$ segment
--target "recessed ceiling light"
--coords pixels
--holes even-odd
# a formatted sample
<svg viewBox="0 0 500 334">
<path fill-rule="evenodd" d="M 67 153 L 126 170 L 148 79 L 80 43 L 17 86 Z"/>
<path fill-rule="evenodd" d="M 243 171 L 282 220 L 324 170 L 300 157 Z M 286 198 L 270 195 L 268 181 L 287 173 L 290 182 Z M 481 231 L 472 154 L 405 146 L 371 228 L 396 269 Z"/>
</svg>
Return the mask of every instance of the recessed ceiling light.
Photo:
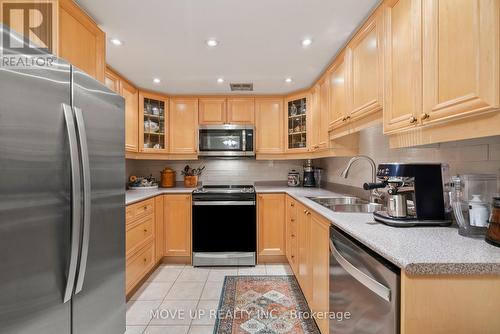
<svg viewBox="0 0 500 334">
<path fill-rule="evenodd" d="M 112 38 L 111 40 L 110 38 L 110 41 L 113 45 L 118 46 L 124 45 L 122 44 L 124 43 L 120 40 L 116 38 Z"/>
<path fill-rule="evenodd" d="M 312 43 L 313 42 L 311 38 L 307 38 L 303 39 L 301 43 L 303 47 L 309 47 Z"/>
<path fill-rule="evenodd" d="M 220 43 L 217 40 L 212 38 L 213 39 L 208 39 L 206 42 L 207 46 L 211 47 L 215 47 Z"/>
<path fill-rule="evenodd" d="M 225 80 L 221 77 L 217 79 L 217 83 L 223 83 L 224 81 Z"/>
<path fill-rule="evenodd" d="M 291 77 L 287 77 L 285 80 L 286 83 L 291 83 L 293 81 Z"/>
<path fill-rule="evenodd" d="M 161 79 L 157 78 L 154 78 L 153 81 L 156 85 L 157 84 L 161 83 Z"/>
</svg>

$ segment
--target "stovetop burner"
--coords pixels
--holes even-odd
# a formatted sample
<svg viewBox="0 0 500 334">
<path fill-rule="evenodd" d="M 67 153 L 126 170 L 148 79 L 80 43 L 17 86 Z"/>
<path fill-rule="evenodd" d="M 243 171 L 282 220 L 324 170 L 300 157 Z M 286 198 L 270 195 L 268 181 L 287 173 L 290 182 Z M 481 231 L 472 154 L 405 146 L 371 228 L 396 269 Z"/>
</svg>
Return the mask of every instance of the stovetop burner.
<svg viewBox="0 0 500 334">
<path fill-rule="evenodd" d="M 254 186 L 252 185 L 218 185 L 213 184 L 209 185 L 204 185 L 200 188 L 196 189 L 193 193 L 254 193 L 255 191 Z"/>
</svg>

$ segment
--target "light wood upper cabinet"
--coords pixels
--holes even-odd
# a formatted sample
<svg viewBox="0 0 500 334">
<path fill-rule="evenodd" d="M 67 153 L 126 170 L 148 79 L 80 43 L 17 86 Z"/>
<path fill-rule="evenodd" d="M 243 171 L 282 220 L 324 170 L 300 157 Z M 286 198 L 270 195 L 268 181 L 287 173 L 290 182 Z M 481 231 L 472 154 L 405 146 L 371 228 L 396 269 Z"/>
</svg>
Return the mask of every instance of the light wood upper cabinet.
<svg viewBox="0 0 500 334">
<path fill-rule="evenodd" d="M 328 148 L 328 130 L 330 106 L 330 84 L 328 75 L 325 75 L 312 89 L 313 100 L 310 111 L 311 129 L 311 140 L 309 144 L 309 151 L 316 151 Z"/>
<path fill-rule="evenodd" d="M 422 0 L 388 0 L 384 5 L 385 29 L 385 51 L 384 56 L 385 64 L 385 93 L 383 117 L 384 121 L 384 132 L 388 133 L 398 130 L 410 128 L 417 125 L 417 118 L 421 112 L 422 104 L 422 59 L 421 55 L 422 45 L 421 26 L 422 14 L 421 10 Z"/>
<path fill-rule="evenodd" d="M 302 93 L 288 96 L 285 101 L 285 122 L 286 152 L 293 153 L 307 152 L 308 146 L 311 127 L 309 123 L 311 119 L 310 115 L 311 101 L 310 93 Z"/>
<path fill-rule="evenodd" d="M 181 194 L 171 194 L 163 196 L 164 218 L 164 256 L 174 256 L 191 257 L 191 195 Z"/>
<path fill-rule="evenodd" d="M 422 2 L 423 8 L 423 110 L 421 117 L 422 123 L 431 123 L 440 120 L 451 118 L 461 117 L 496 109 L 500 107 L 499 97 L 500 93 L 500 63 L 499 10 L 500 2 L 492 0 L 427 0 Z"/>
<path fill-rule="evenodd" d="M 139 96 L 138 89 L 131 85 L 125 81 L 120 81 L 120 88 L 121 94 L 125 100 L 125 147 L 126 151 L 133 152 L 138 152 L 138 139 L 139 131 L 138 127 L 139 111 Z"/>
<path fill-rule="evenodd" d="M 169 109 L 168 98 L 162 95 L 141 91 L 139 93 L 139 112 L 138 123 L 139 151 L 147 153 L 168 153 L 168 145 L 169 127 L 168 129 Z"/>
<path fill-rule="evenodd" d="M 340 55 L 337 59 L 332 68 L 330 77 L 330 105 L 329 128 L 330 131 L 344 125 L 347 120 L 348 113 L 346 103 L 346 101 L 345 64 L 343 55 Z"/>
<path fill-rule="evenodd" d="M 172 98 L 170 101 L 170 109 L 169 113 L 170 117 L 170 153 L 177 154 L 195 154 L 197 150 L 198 120 L 198 98 Z"/>
<path fill-rule="evenodd" d="M 226 98 L 199 98 L 199 124 L 210 125 L 225 124 L 227 119 L 226 106 Z"/>
<path fill-rule="evenodd" d="M 227 123 L 232 124 L 238 124 L 243 125 L 250 124 L 254 124 L 255 120 L 255 100 L 253 97 L 247 98 L 242 97 L 240 98 L 227 98 Z"/>
<path fill-rule="evenodd" d="M 259 259 L 265 261 L 265 256 L 284 256 L 286 244 L 285 239 L 285 194 L 259 194 L 257 199 L 258 221 L 258 253 Z"/>
<path fill-rule="evenodd" d="M 316 125 L 318 120 L 320 116 L 320 101 L 321 103 L 320 87 L 318 83 L 312 87 L 310 92 L 311 100 L 310 106 L 308 111 L 307 122 L 307 142 L 309 151 L 314 151 L 319 147 L 318 143 L 320 142 L 320 128 Z"/>
<path fill-rule="evenodd" d="M 79 8 L 74 1 L 68 0 L 59 0 L 59 15 L 58 34 L 59 46 L 58 55 L 92 76 L 101 82 L 105 82 L 105 34 L 87 14 Z"/>
<path fill-rule="evenodd" d="M 256 154 L 269 154 L 284 153 L 284 117 L 283 98 L 258 98 L 255 100 L 256 128 Z"/>
<path fill-rule="evenodd" d="M 104 83 L 108 88 L 116 93 L 121 95 L 121 87 L 120 83 L 121 79 L 119 75 L 108 67 L 106 67 L 105 74 L 105 79 Z"/>
<path fill-rule="evenodd" d="M 347 97 L 348 114 L 352 120 L 356 119 L 381 110 L 383 102 L 383 32 L 382 15 L 375 14 L 369 20 L 354 37 L 349 44 L 346 51 L 347 73 L 346 79 L 348 88 Z"/>
<path fill-rule="evenodd" d="M 319 87 L 320 91 L 320 103 L 319 118 L 318 122 L 313 121 L 313 126 L 318 127 L 319 131 L 319 140 L 317 149 L 322 150 L 328 148 L 328 128 L 329 124 L 330 102 L 330 83 L 329 76 L 327 76 L 324 81 L 320 83 Z"/>
<path fill-rule="evenodd" d="M 128 152 L 139 152 L 139 144 L 138 140 L 139 132 L 139 96 L 138 89 L 124 79 L 117 73 L 108 67 L 107 66 L 105 74 L 105 85 L 116 93 L 124 97 L 125 101 L 125 150 Z"/>
</svg>

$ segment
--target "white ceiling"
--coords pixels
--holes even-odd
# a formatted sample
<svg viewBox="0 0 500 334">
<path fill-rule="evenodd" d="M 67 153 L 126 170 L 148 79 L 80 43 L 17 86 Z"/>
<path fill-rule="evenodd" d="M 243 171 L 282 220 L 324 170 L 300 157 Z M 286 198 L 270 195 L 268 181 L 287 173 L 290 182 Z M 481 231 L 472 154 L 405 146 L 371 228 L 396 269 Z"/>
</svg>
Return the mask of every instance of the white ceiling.
<svg viewBox="0 0 500 334">
<path fill-rule="evenodd" d="M 280 94 L 306 88 L 314 82 L 355 29 L 379 1 L 375 0 L 140 0 L 76 0 L 90 14 L 107 34 L 107 63 L 139 87 L 172 94 L 226 94 L 230 92 L 229 82 L 254 82 L 254 94 Z M 204 42 L 210 38 L 215 38 L 221 43 L 215 48 L 209 48 Z M 301 39 L 311 37 L 314 42 L 309 48 L 302 48 Z M 109 38 L 119 38 L 125 43 L 117 48 L 109 42 Z M 162 78 L 159 85 L 152 82 L 153 77 Z M 293 78 L 293 83 L 285 83 L 284 79 L 289 76 Z M 215 81 L 220 76 L 226 81 L 221 85 Z"/>
</svg>

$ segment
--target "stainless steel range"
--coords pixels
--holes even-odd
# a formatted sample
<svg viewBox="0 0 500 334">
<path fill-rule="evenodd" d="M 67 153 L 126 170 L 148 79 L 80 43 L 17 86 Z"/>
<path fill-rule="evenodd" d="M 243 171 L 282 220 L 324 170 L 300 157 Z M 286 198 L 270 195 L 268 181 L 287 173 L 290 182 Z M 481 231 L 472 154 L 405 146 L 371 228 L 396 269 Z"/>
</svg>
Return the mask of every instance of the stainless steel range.
<svg viewBox="0 0 500 334">
<path fill-rule="evenodd" d="M 256 220 L 256 195 L 253 185 L 205 185 L 193 192 L 192 212 L 193 216 L 193 266 L 254 266 L 256 262 L 256 245 L 257 241 Z"/>
</svg>

